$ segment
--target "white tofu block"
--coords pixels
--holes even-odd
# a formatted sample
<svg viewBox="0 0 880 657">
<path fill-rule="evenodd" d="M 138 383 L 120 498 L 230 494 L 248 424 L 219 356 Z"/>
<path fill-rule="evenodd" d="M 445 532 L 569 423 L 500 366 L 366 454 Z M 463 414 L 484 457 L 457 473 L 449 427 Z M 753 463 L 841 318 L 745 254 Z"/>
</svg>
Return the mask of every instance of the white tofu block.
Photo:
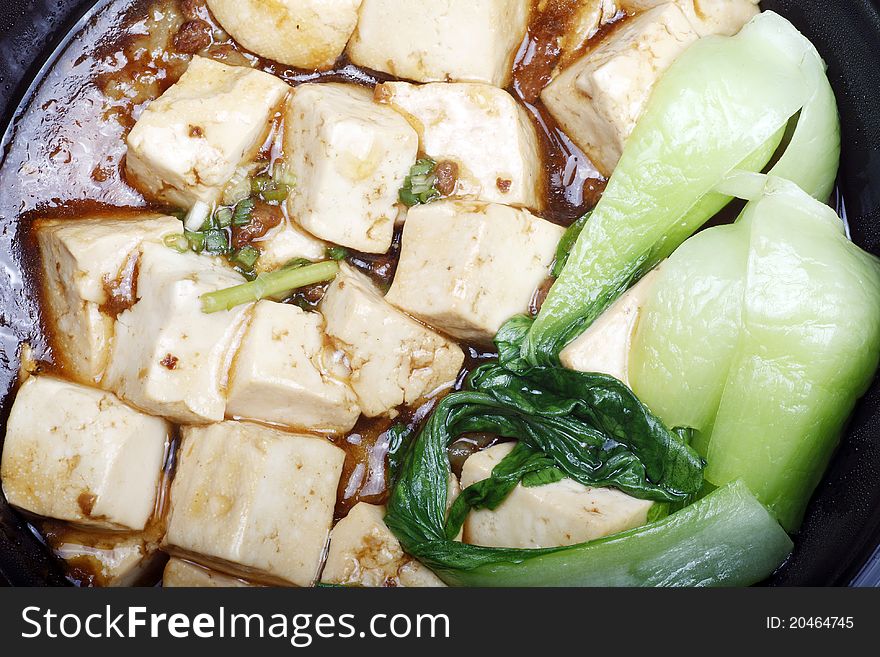
<svg viewBox="0 0 880 657">
<path fill-rule="evenodd" d="M 534 294 L 546 279 L 564 229 L 522 210 L 494 204 L 471 202 L 436 202 L 413 208 L 409 211 L 403 234 L 400 261 L 395 278 L 386 298 L 389 303 L 454 337 L 484 343 L 490 343 L 500 327 L 513 316 L 527 313 Z"/>
<path fill-rule="evenodd" d="M 243 576 L 256 575 L 265 580 L 302 586 L 312 585 L 317 578 L 332 525 L 337 489 L 346 453 L 323 438 L 290 434 L 252 424 L 226 422 L 205 427 L 184 427 L 177 470 L 171 491 L 166 542 L 175 554 L 190 555 L 199 562 L 218 566 L 222 570 Z"/>
<path fill-rule="evenodd" d="M 320 309 L 326 320 L 328 335 L 347 356 L 352 370 L 351 383 L 364 414 L 373 417 L 385 414 L 404 404 L 410 404 L 454 382 L 464 361 L 464 354 L 458 345 L 432 331 L 387 303 L 377 288 L 367 277 L 344 264 L 340 273 L 328 289 Z"/>
<path fill-rule="evenodd" d="M 435 2 L 414 2 L 410 0 L 363 0 L 359 21 L 348 47 L 348 55 L 355 64 L 403 78 L 420 82 L 473 81 L 504 87 L 510 82 L 514 57 L 525 35 L 530 15 L 531 0 L 443 0 Z"/>
<path fill-rule="evenodd" d="M 559 47 L 561 54 L 561 66 L 567 65 L 581 53 L 589 40 L 593 38 L 601 28 L 615 20 L 620 14 L 619 0 L 582 0 L 570 9 L 571 13 L 565 29 L 559 39 Z M 559 2 L 552 2 L 545 4 L 541 2 L 542 10 L 554 14 L 558 13 Z"/>
<path fill-rule="evenodd" d="M 66 562 L 69 573 L 87 583 L 101 587 L 129 587 L 141 584 L 153 584 L 148 580 L 153 576 L 158 577 L 167 558 L 158 548 L 157 544 L 146 541 L 142 534 L 89 533 L 75 530 L 51 534 L 47 538 L 54 554 Z"/>
<path fill-rule="evenodd" d="M 496 510 L 472 510 L 464 525 L 464 542 L 489 547 L 532 548 L 567 546 L 586 542 L 644 525 L 653 502 L 636 499 L 613 488 L 588 488 L 568 478 L 558 482 L 539 487 L 527 488 L 520 484 Z M 493 447 L 472 456 L 464 463 L 461 485 L 463 489 L 490 476 L 493 469 L 513 448 L 513 444 L 507 443 Z"/>
<path fill-rule="evenodd" d="M 38 220 L 35 225 L 42 266 L 46 319 L 54 339 L 56 355 L 68 376 L 81 382 L 95 384 L 100 381 L 106 367 L 114 331 L 114 320 L 106 307 L 116 286 L 125 288 L 129 285 L 138 248 L 143 241 L 160 242 L 166 235 L 182 233 L 182 225 L 176 218 L 152 214 L 129 215 L 57 220 Z"/>
<path fill-rule="evenodd" d="M 183 559 L 173 558 L 168 561 L 164 571 L 162 584 L 163 588 L 244 588 L 257 586 L 244 580 L 217 572 Z"/>
<path fill-rule="evenodd" d="M 389 105 L 406 117 L 419 134 L 422 151 L 437 161 L 451 161 L 459 166 L 458 179 L 454 196 L 524 207 L 540 210 L 543 205 L 543 169 L 536 130 L 524 108 L 506 91 L 484 84 L 471 83 L 414 85 L 404 82 L 388 82 L 377 87 L 375 94 L 378 101 Z"/>
<path fill-rule="evenodd" d="M 179 81 L 146 108 L 129 134 L 126 167 L 129 180 L 150 198 L 188 209 L 198 200 L 210 205 L 216 202 L 238 167 L 254 158 L 268 135 L 273 119 L 290 89 L 287 84 L 271 75 L 245 67 L 235 67 L 197 56 Z"/>
<path fill-rule="evenodd" d="M 700 37 L 677 4 L 667 3 L 628 19 L 606 39 L 569 67 L 544 89 L 541 96 L 547 108 L 572 140 L 583 149 L 603 175 L 610 176 L 619 160 L 626 142 L 642 113 L 655 83 L 680 54 Z"/>
<path fill-rule="evenodd" d="M 681 8 L 700 37 L 711 35 L 720 35 L 731 36 L 739 32 L 745 24 L 760 12 L 759 6 L 759 0 L 671 0 L 677 5 Z M 626 12 L 641 12 L 669 2 L 670 0 L 616 0 Z"/>
<path fill-rule="evenodd" d="M 398 192 L 417 156 L 418 136 L 405 119 L 389 108 L 374 102 L 370 90 L 354 85 L 334 83 L 300 85 L 288 101 L 285 117 L 284 150 L 290 169 L 299 182 L 288 199 L 289 214 L 308 232 L 320 238 L 367 253 L 385 253 L 390 249 L 397 212 Z"/>
<path fill-rule="evenodd" d="M 301 258 L 315 261 L 324 259 L 328 244 L 321 240 L 311 235 L 293 222 L 285 220 L 281 225 L 273 229 L 262 238 L 254 241 L 254 245 L 260 248 L 261 252 L 256 268 L 259 273 L 273 271 L 281 268 L 294 259 Z"/>
<path fill-rule="evenodd" d="M 110 393 L 44 376 L 32 376 L 19 389 L 7 426 L 0 472 L 4 494 L 11 505 L 36 515 L 100 528 L 143 530 L 154 511 L 170 430 L 166 421 L 141 414 L 125 405 Z"/>
<path fill-rule="evenodd" d="M 307 69 L 330 69 L 343 52 L 356 25 L 361 0 L 231 0 L 207 0 L 208 7 L 221 26 L 240 44 L 254 53 L 290 66 Z"/>
<path fill-rule="evenodd" d="M 647 302 L 659 272 L 659 267 L 649 273 L 623 295 L 607 310 L 582 334 L 560 353 L 560 360 L 563 366 L 576 371 L 608 374 L 629 385 L 629 358 L 632 339 L 638 324 L 643 306 Z"/>
<path fill-rule="evenodd" d="M 250 324 L 243 339 L 230 376 L 227 409 L 227 416 L 261 421 L 291 428 L 315 431 L 346 432 L 354 426 L 361 413 L 355 395 L 346 382 L 350 374 L 341 352 L 330 346 L 325 338 L 323 317 L 317 313 L 306 312 L 295 306 L 262 300 L 255 306 Z"/>
<path fill-rule="evenodd" d="M 445 585 L 432 571 L 405 553 L 398 540 L 384 522 L 385 508 L 360 502 L 333 529 L 330 536 L 330 546 L 321 581 L 328 584 L 370 587 L 391 587 L 406 586 L 441 587 Z"/>
<path fill-rule="evenodd" d="M 142 245 L 138 270 L 137 303 L 118 317 L 110 363 L 102 385 L 145 412 L 165 417 L 177 423 L 201 423 L 221 421 L 224 417 L 226 404 L 225 388 L 232 357 L 240 339 L 251 305 L 240 306 L 230 311 L 208 314 L 202 312 L 200 298 L 202 294 L 244 283 L 240 276 L 211 258 L 190 253 L 181 254 L 164 246 L 146 243 Z"/>
</svg>

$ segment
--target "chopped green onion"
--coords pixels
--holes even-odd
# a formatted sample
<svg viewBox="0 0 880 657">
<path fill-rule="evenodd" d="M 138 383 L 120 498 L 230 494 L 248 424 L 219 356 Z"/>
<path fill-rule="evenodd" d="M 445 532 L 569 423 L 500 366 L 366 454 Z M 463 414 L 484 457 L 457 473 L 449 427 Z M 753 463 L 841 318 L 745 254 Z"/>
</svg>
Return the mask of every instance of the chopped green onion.
<svg viewBox="0 0 880 657">
<path fill-rule="evenodd" d="M 326 249 L 325 253 L 326 257 L 333 260 L 338 261 L 344 260 L 348 255 L 348 250 L 343 247 L 337 246 L 331 246 Z"/>
<path fill-rule="evenodd" d="M 251 181 L 251 190 L 252 194 L 258 194 L 274 187 L 275 182 L 271 176 L 265 175 L 255 176 Z"/>
<path fill-rule="evenodd" d="M 326 261 L 299 268 L 287 268 L 274 272 L 260 274 L 254 281 L 226 289 L 202 295 L 202 310 L 206 313 L 213 313 L 231 309 L 240 305 L 283 294 L 286 292 L 310 285 L 331 280 L 337 275 L 340 266 L 334 261 Z"/>
<path fill-rule="evenodd" d="M 227 228 L 232 224 L 233 214 L 233 210 L 228 207 L 220 207 L 214 214 L 214 225 L 219 228 Z"/>
<path fill-rule="evenodd" d="M 231 256 L 230 261 L 231 263 L 239 265 L 246 270 L 253 270 L 256 263 L 259 258 L 261 253 L 259 249 L 251 245 L 246 245 Z"/>
<path fill-rule="evenodd" d="M 228 236 L 225 230 L 217 229 L 210 229 L 205 234 L 205 239 L 204 250 L 208 253 L 214 255 L 219 255 L 226 254 L 229 249 L 229 241 Z"/>
<path fill-rule="evenodd" d="M 436 180 L 435 171 L 437 164 L 433 159 L 425 158 L 419 160 L 411 167 L 409 175 L 405 178 L 403 186 L 399 191 L 399 201 L 409 207 L 427 203 L 440 197 L 441 193 L 435 188 Z"/>
<path fill-rule="evenodd" d="M 291 260 L 284 265 L 283 269 L 294 268 L 298 268 L 314 264 L 312 261 L 305 258 L 299 257 L 301 258 L 295 258 Z"/>
<path fill-rule="evenodd" d="M 297 183 L 297 177 L 289 170 L 289 166 L 284 161 L 278 161 L 273 168 L 272 176 L 276 184 L 281 185 L 285 185 L 289 188 L 295 187 Z"/>
<path fill-rule="evenodd" d="M 409 190 L 404 187 L 399 190 L 399 198 L 400 202 L 409 207 L 412 207 L 416 205 L 420 204 L 419 197 L 415 195 Z"/>
<path fill-rule="evenodd" d="M 286 184 L 277 184 L 273 183 L 273 186 L 260 192 L 260 197 L 267 202 L 273 202 L 280 203 L 284 201 L 289 197 L 290 189 Z"/>
<path fill-rule="evenodd" d="M 190 231 L 186 230 L 184 234 L 192 251 L 200 253 L 204 250 L 205 244 L 205 233 L 194 231 Z"/>
<path fill-rule="evenodd" d="M 424 158 L 417 160 L 416 164 L 411 168 L 410 173 L 411 176 L 418 176 L 432 174 L 437 164 L 433 159 L 427 158 Z"/>
<path fill-rule="evenodd" d="M 248 281 L 255 281 L 258 275 L 254 269 L 247 269 L 237 265 L 232 268 Z"/>
<path fill-rule="evenodd" d="M 202 201 L 196 201 L 185 217 L 184 222 L 185 228 L 190 231 L 199 231 L 211 215 L 211 209 L 209 205 Z"/>
<path fill-rule="evenodd" d="M 251 185 L 249 175 L 251 167 L 239 167 L 232 178 L 224 189 L 221 200 L 223 205 L 234 206 L 241 201 L 249 197 Z"/>
<path fill-rule="evenodd" d="M 255 203 L 253 199 L 248 198 L 239 202 L 236 206 L 233 215 L 232 222 L 234 226 L 242 226 L 250 224 L 255 206 Z"/>
<path fill-rule="evenodd" d="M 165 246 L 170 248 L 180 253 L 187 252 L 190 248 L 190 243 L 184 234 L 173 234 L 165 236 L 164 241 Z"/>
</svg>

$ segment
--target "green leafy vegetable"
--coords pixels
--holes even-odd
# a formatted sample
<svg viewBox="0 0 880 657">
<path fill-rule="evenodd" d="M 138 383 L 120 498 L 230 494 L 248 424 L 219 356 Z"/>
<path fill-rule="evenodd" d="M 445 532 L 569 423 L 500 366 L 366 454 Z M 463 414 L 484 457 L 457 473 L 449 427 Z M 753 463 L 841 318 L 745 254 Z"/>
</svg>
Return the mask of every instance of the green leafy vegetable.
<svg viewBox="0 0 880 657">
<path fill-rule="evenodd" d="M 277 296 L 301 287 L 331 280 L 335 277 L 339 270 L 339 264 L 333 261 L 328 261 L 302 267 L 286 268 L 274 272 L 261 274 L 251 282 L 214 292 L 201 295 L 203 313 L 213 313 L 231 309 L 239 305 Z"/>
<path fill-rule="evenodd" d="M 415 428 L 400 423 L 396 423 L 386 433 L 386 438 L 388 441 L 387 462 L 388 480 L 389 488 L 393 485 L 396 480 L 407 451 L 415 434 Z"/>
<path fill-rule="evenodd" d="M 566 231 L 559 243 L 555 259 L 551 270 L 551 274 L 554 278 L 558 278 L 564 269 L 573 248 L 592 213 L 587 213 L 574 222 Z"/>
<path fill-rule="evenodd" d="M 821 59 L 810 42 L 783 18 L 769 11 L 756 16 L 736 37 L 701 39 L 683 53 L 658 82 L 601 200 L 586 223 L 559 278 L 548 295 L 524 345 L 524 356 L 532 364 L 558 364 L 558 352 L 588 327 L 625 289 L 671 252 L 732 199 L 715 191 L 732 170 L 760 171 L 769 163 L 791 119 L 798 117 L 790 142 L 775 169 L 820 198 L 832 189 L 839 160 L 839 124 L 834 100 Z"/>
<path fill-rule="evenodd" d="M 411 169 L 409 174 L 405 179 L 404 184 L 399 193 L 399 200 L 405 205 L 409 207 L 427 203 L 440 197 L 442 193 L 435 187 L 436 179 L 435 173 L 437 162 L 428 158 L 418 159 Z"/>
<path fill-rule="evenodd" d="M 556 462 L 541 451 L 534 449 L 524 442 L 519 442 L 516 446 L 493 470 L 489 478 L 478 482 L 468 487 L 458 496 L 447 514 L 446 525 L 446 537 L 451 541 L 459 534 L 467 515 L 471 509 L 497 509 L 516 487 L 520 483 L 528 487 L 535 487 L 561 481 L 566 474 L 556 467 Z"/>
<path fill-rule="evenodd" d="M 786 529 L 797 530 L 807 503 L 826 466 L 857 399 L 865 393 L 880 361 L 880 262 L 850 242 L 836 213 L 792 184 L 777 178 L 764 179 L 765 185 L 735 225 L 715 228 L 693 237 L 665 264 L 643 313 L 633 343 L 630 374 L 637 394 L 667 422 L 685 423 L 700 431 L 696 444 L 709 462 L 705 476 L 714 486 L 741 479 L 775 512 Z M 748 196 L 753 184 L 746 178 Z"/>
<path fill-rule="evenodd" d="M 387 522 L 407 549 L 421 558 L 420 544 L 426 541 L 447 541 L 458 532 L 470 508 L 496 508 L 520 481 L 535 487 L 567 476 L 587 486 L 614 486 L 636 497 L 664 502 L 685 503 L 701 489 L 703 462 L 677 432 L 666 429 L 638 400 L 627 387 L 612 377 L 551 368 L 533 368 L 518 374 L 505 367 L 506 356 L 514 352 L 513 342 L 524 334 L 513 324 L 499 340 L 500 361 L 477 368 L 468 379 L 469 390 L 450 395 L 441 401 L 412 446 L 390 502 Z M 489 479 L 466 489 L 453 506 L 446 521 L 446 483 L 450 472 L 446 448 L 463 433 L 491 433 L 519 441 L 517 448 L 497 466 Z"/>
<path fill-rule="evenodd" d="M 428 535 L 421 540 L 404 544 L 405 548 L 433 570 L 450 586 L 499 587 L 630 587 L 659 586 L 668 587 L 747 586 L 764 580 L 787 558 L 792 548 L 792 540 L 742 483 L 734 483 L 718 490 L 688 507 L 646 526 L 584 544 L 569 547 L 534 550 L 487 548 L 445 540 L 442 536 Z M 403 535 L 400 516 L 389 515 L 386 520 L 399 535 Z"/>
</svg>

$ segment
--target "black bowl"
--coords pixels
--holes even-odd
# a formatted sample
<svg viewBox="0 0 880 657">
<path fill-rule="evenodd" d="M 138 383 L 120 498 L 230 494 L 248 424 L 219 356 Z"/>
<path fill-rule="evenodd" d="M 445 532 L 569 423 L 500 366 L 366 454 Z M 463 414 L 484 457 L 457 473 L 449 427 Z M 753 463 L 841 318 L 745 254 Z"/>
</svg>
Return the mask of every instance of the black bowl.
<svg viewBox="0 0 880 657">
<path fill-rule="evenodd" d="M 762 7 L 782 13 L 815 42 L 828 64 L 830 79 L 836 91 L 842 116 L 844 149 L 839 192 L 855 243 L 880 256 L 880 46 L 880 0 L 763 0 Z M 858 406 L 837 453 L 812 502 L 791 559 L 767 582 L 771 585 L 843 585 L 880 586 L 880 387 L 877 382 Z M 0 129 L 3 135 L 0 156 L 0 173 L 12 141 L 15 113 L 28 102 L 29 94 L 94 7 L 112 1 L 53 0 L 5 0 L 0 26 Z M 19 516 L 10 510 L 0 495 L 0 578 L 17 585 L 64 584 L 62 570 Z M 0 369 L 8 373 L 15 370 L 15 332 L 7 325 L 8 310 L 18 303 L 10 281 L 21 274 L 13 266 L 0 270 Z M 9 403 L 7 387 L 1 387 L 0 436 Z M 1 251 L 15 248 L 13 237 L 0 240 L 0 260 L 8 260 L 10 255 Z"/>
</svg>

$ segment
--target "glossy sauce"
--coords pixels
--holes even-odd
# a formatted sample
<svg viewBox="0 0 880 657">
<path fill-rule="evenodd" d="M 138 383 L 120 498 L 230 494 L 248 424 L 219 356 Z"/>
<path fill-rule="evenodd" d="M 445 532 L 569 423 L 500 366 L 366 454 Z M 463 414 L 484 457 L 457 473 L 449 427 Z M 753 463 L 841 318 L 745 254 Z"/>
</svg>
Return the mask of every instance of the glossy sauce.
<svg viewBox="0 0 880 657">
<path fill-rule="evenodd" d="M 13 397 L 21 343 L 28 343 L 42 371 L 64 373 L 63 356 L 54 352 L 41 318 L 39 267 L 29 228 L 36 217 L 66 218 L 148 208 L 166 212 L 172 209 L 152 205 L 126 181 L 124 173 L 125 137 L 146 105 L 173 84 L 185 70 L 195 44 L 201 54 L 234 65 L 250 65 L 278 76 L 292 85 L 318 81 L 340 81 L 370 86 L 392 78 L 359 68 L 344 59 L 331 71 L 319 73 L 298 70 L 256 57 L 240 49 L 214 21 L 201 0 L 138 0 L 105 4 L 73 39 L 33 93 L 24 111 L 16 118 L 0 167 L 0 290 L 6 300 L 0 320 L 0 376 L 5 416 Z M 565 26 L 565 12 L 537 13 L 517 57 L 511 93 L 521 100 L 537 126 L 543 151 L 547 205 L 543 217 L 566 226 L 595 206 L 606 183 L 584 155 L 562 132 L 537 98 L 560 54 L 553 44 Z M 347 454 L 338 496 L 337 517 L 343 517 L 357 502 L 384 503 L 388 490 L 387 455 L 389 448 L 388 430 L 397 423 L 417 429 L 441 398 L 452 390 L 461 388 L 469 371 L 495 354 L 465 344 L 466 364 L 455 384 L 391 418 L 362 419 L 349 434 L 332 438 Z M 387 290 L 399 258 L 400 232 L 390 253 L 380 256 L 351 253 L 347 259 Z M 167 490 L 173 471 L 173 449 L 150 533 L 161 534 Z M 80 585 L 102 583 L 87 561 L 70 565 L 69 576 Z M 49 522 L 40 524 L 50 545 L 68 541 L 70 530 Z M 324 290 L 319 286 L 296 295 L 291 301 L 308 308 L 315 308 Z M 491 437 L 467 439 L 458 447 L 462 457 L 470 445 L 484 446 Z M 278 156 L 276 145 L 267 144 L 264 155 L 270 160 Z M 175 37 L 185 23 L 183 37 Z"/>
</svg>

